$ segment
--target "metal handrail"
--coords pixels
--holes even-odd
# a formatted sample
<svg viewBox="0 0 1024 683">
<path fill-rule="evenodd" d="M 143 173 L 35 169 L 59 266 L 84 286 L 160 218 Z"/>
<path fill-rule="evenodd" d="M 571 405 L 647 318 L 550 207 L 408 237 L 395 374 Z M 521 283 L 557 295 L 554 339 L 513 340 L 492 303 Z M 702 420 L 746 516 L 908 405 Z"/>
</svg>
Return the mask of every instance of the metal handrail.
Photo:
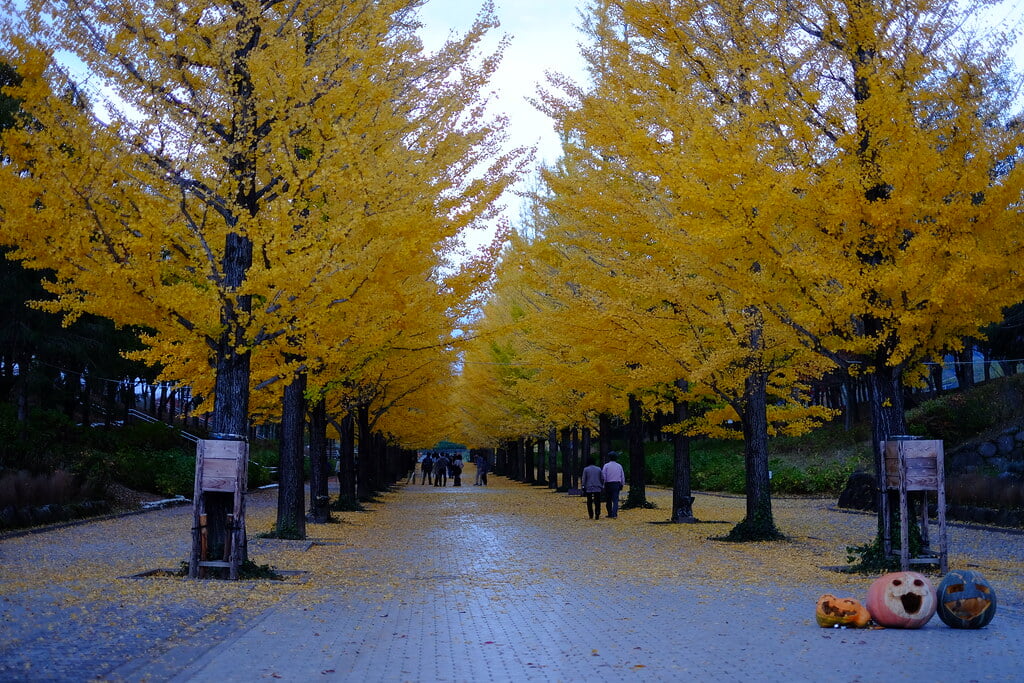
<svg viewBox="0 0 1024 683">
<path fill-rule="evenodd" d="M 166 424 L 161 420 L 136 409 L 128 409 L 128 415 L 142 420 L 149 423 L 159 423 Z M 197 436 L 180 429 L 178 431 L 181 436 L 190 442 L 198 444 L 201 439 Z M 279 468 L 264 465 L 250 458 L 249 462 L 263 469 L 272 474 L 276 473 Z"/>
<path fill-rule="evenodd" d="M 167 424 L 159 419 L 136 409 L 128 409 L 128 415 L 149 423 L 156 423 Z M 182 437 L 193 443 L 198 443 L 199 437 L 183 430 L 178 429 L 178 431 Z"/>
</svg>

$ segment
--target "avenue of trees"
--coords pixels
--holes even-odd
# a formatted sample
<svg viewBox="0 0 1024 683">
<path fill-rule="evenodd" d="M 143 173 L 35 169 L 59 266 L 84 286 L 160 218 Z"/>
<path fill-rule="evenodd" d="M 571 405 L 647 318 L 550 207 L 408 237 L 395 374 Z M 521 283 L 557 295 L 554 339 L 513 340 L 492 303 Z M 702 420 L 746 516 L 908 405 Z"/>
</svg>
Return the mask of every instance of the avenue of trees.
<svg viewBox="0 0 1024 683">
<path fill-rule="evenodd" d="M 809 383 L 824 376 L 856 377 L 869 384 L 874 443 L 904 433 L 903 387 L 922 381 L 922 363 L 957 351 L 1021 298 L 1023 122 L 1018 111 L 1019 82 L 1006 61 L 1002 36 L 968 36 L 963 28 L 980 8 L 942 0 L 884 3 L 857 0 L 792 2 L 659 0 L 597 0 L 588 6 L 587 86 L 556 76 L 537 98 L 564 138 L 564 157 L 543 173 L 521 236 L 503 256 L 491 299 L 478 322 L 479 343 L 467 353 L 463 395 L 489 398 L 463 406 L 468 433 L 514 440 L 565 426 L 592 427 L 610 415 L 632 422 L 638 411 L 672 411 L 681 418 L 674 429 L 684 435 L 742 436 L 746 450 L 747 516 L 730 534 L 737 539 L 777 538 L 769 495 L 768 446 L 770 435 L 805 430 L 834 413 L 809 401 Z M 677 448 L 677 510 L 687 495 L 685 438 Z"/>
<path fill-rule="evenodd" d="M 496 219 L 504 190 L 520 175 L 528 151 L 505 148 L 504 122 L 485 113 L 486 87 L 502 53 L 483 54 L 480 40 L 497 25 L 488 6 L 468 31 L 428 54 L 417 36 L 417 0 L 347 3 L 315 0 L 189 3 L 56 0 L 29 3 L 3 20 L 2 58 L 17 75 L 3 93 L 20 106 L 19 123 L 2 131 L 3 197 L 0 209 L 0 239 L 11 258 L 46 274 L 47 310 L 62 313 L 69 323 L 88 313 L 145 330 L 136 358 L 161 368 L 161 378 L 187 384 L 212 412 L 211 430 L 217 438 L 244 439 L 253 418 L 282 421 L 282 466 L 278 532 L 303 535 L 302 428 L 309 403 L 318 447 L 331 423 L 351 447 L 357 432 L 363 471 L 345 481 L 368 496 L 379 482 L 373 456 L 386 447 L 413 447 L 446 430 L 445 415 L 427 408 L 447 383 L 457 343 L 453 333 L 489 276 L 493 255 L 464 253 L 463 235 Z M 313 491 L 323 517 L 326 485 L 322 454 L 315 454 Z M 222 534 L 226 508 L 211 513 L 211 534 Z"/>
<path fill-rule="evenodd" d="M 488 115 L 486 91 L 502 52 L 485 53 L 482 40 L 497 27 L 489 2 L 468 32 L 429 54 L 417 36 L 420 1 L 240 0 L 207 3 L 109 0 L 31 0 L 0 23 L 3 105 L 12 115 L 0 138 L 0 243 L 9 258 L 41 274 L 47 295 L 38 306 L 71 322 L 95 315 L 141 333 L 142 347 L 129 355 L 200 397 L 217 438 L 243 440 L 253 422 L 281 422 L 281 470 L 277 533 L 304 536 L 306 516 L 302 474 L 304 441 L 311 455 L 311 520 L 327 521 L 325 436 L 341 441 L 341 497 L 365 499 L 392 479 L 399 449 L 430 446 L 442 439 L 498 449 L 501 470 L 526 481 L 571 488 L 587 454 L 608 455 L 612 423 L 628 425 L 629 505 L 645 505 L 642 422 L 654 413 L 669 414 L 676 459 L 672 521 L 692 520 L 687 438 L 698 435 L 744 439 L 747 484 L 747 516 L 730 534 L 735 539 L 776 539 L 767 466 L 770 436 L 807 431 L 838 412 L 811 399 L 814 383 L 826 376 L 863 381 L 869 389 L 874 444 L 904 432 L 903 391 L 924 378 L 923 362 L 961 351 L 1021 299 L 1022 197 L 1020 83 L 1006 59 L 1006 37 L 965 32 L 980 7 L 947 0 L 877 3 L 861 0 L 590 0 L 583 15 L 588 84 L 556 76 L 535 97 L 563 137 L 563 156 L 539 175 L 517 232 L 473 254 L 461 247 L 466 232 L 499 222 L 502 197 L 524 174 L 530 151 L 506 146 L 503 119 Z M 210 532 L 223 537 L 228 505 L 222 500 Z"/>
</svg>

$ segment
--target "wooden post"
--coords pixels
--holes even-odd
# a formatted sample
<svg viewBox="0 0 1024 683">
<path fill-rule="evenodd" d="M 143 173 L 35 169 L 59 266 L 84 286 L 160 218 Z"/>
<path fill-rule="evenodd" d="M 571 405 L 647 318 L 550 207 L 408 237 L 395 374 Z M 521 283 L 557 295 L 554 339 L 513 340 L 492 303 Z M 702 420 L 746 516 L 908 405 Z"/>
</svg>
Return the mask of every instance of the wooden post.
<svg viewBox="0 0 1024 683">
<path fill-rule="evenodd" d="M 939 440 L 894 439 L 882 443 L 885 464 L 883 497 L 891 490 L 898 491 L 900 520 L 900 560 L 902 570 L 908 571 L 910 564 L 933 563 L 937 560 L 942 574 L 947 572 L 948 552 L 945 515 L 944 466 L 943 442 Z M 909 558 L 909 527 L 910 515 L 909 496 L 910 492 L 921 492 L 922 505 L 921 524 L 921 535 L 926 548 L 922 558 Z M 928 549 L 929 539 L 928 491 L 937 491 L 938 550 Z M 886 515 L 884 521 L 883 539 L 887 541 L 891 537 L 890 516 Z M 891 553 L 891 546 L 887 543 L 887 554 Z"/>
<path fill-rule="evenodd" d="M 245 495 L 247 488 L 248 443 L 243 440 L 200 440 L 197 444 L 196 469 L 193 504 L 193 542 L 189 565 L 189 578 L 200 578 L 205 577 L 205 569 L 211 567 L 228 568 L 230 579 L 237 579 L 239 568 L 246 554 Z M 232 513 L 228 517 L 228 526 L 223 556 L 215 559 L 208 558 L 208 547 L 206 509 L 206 497 L 208 493 L 233 493 Z"/>
</svg>

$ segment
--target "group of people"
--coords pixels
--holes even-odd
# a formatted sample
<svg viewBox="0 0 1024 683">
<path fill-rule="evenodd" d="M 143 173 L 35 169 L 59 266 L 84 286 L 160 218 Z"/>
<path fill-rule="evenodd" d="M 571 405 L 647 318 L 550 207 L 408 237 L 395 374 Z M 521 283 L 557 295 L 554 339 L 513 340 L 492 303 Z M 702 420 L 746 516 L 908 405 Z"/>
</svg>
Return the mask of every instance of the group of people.
<svg viewBox="0 0 1024 683">
<path fill-rule="evenodd" d="M 419 469 L 422 484 L 442 487 L 446 486 L 450 477 L 455 487 L 462 487 L 462 474 L 464 462 L 461 454 L 457 453 L 453 455 L 443 452 L 426 452 L 419 457 Z M 478 455 L 473 459 L 476 466 L 476 481 L 474 485 L 487 485 L 488 461 L 483 455 Z M 409 483 L 416 483 L 417 470 L 415 468 L 410 472 Z"/>
<path fill-rule="evenodd" d="M 608 518 L 617 518 L 620 494 L 625 484 L 625 476 L 623 467 L 617 462 L 618 453 L 613 451 L 608 454 L 608 460 L 602 468 L 596 465 L 593 457 L 587 458 L 587 465 L 582 472 L 581 487 L 586 497 L 588 514 L 590 519 L 600 519 L 601 513 L 601 499 L 603 494 Z"/>
</svg>

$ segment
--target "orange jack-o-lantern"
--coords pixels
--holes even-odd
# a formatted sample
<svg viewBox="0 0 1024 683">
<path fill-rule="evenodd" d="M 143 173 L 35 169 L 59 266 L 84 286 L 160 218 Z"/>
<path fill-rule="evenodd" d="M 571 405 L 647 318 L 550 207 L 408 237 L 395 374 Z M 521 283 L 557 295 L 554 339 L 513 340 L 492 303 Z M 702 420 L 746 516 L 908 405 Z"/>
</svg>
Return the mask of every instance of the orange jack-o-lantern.
<svg viewBox="0 0 1024 683">
<path fill-rule="evenodd" d="M 878 625 L 894 628 L 919 628 L 926 624 L 935 613 L 937 606 L 936 592 L 926 577 L 916 572 L 907 571 L 886 574 L 874 581 L 869 588 L 866 603 L 872 618 Z"/>
<path fill-rule="evenodd" d="M 816 610 L 816 620 L 819 626 L 824 627 L 845 626 L 859 628 L 866 627 L 870 620 L 870 615 L 867 609 L 859 602 L 852 598 L 838 598 L 830 594 L 820 596 L 818 600 Z"/>
<path fill-rule="evenodd" d="M 940 619 L 951 628 L 975 629 L 984 627 L 993 619 L 997 603 L 994 589 L 980 573 L 968 570 L 954 570 L 945 576 L 938 587 L 938 611 Z"/>
</svg>

